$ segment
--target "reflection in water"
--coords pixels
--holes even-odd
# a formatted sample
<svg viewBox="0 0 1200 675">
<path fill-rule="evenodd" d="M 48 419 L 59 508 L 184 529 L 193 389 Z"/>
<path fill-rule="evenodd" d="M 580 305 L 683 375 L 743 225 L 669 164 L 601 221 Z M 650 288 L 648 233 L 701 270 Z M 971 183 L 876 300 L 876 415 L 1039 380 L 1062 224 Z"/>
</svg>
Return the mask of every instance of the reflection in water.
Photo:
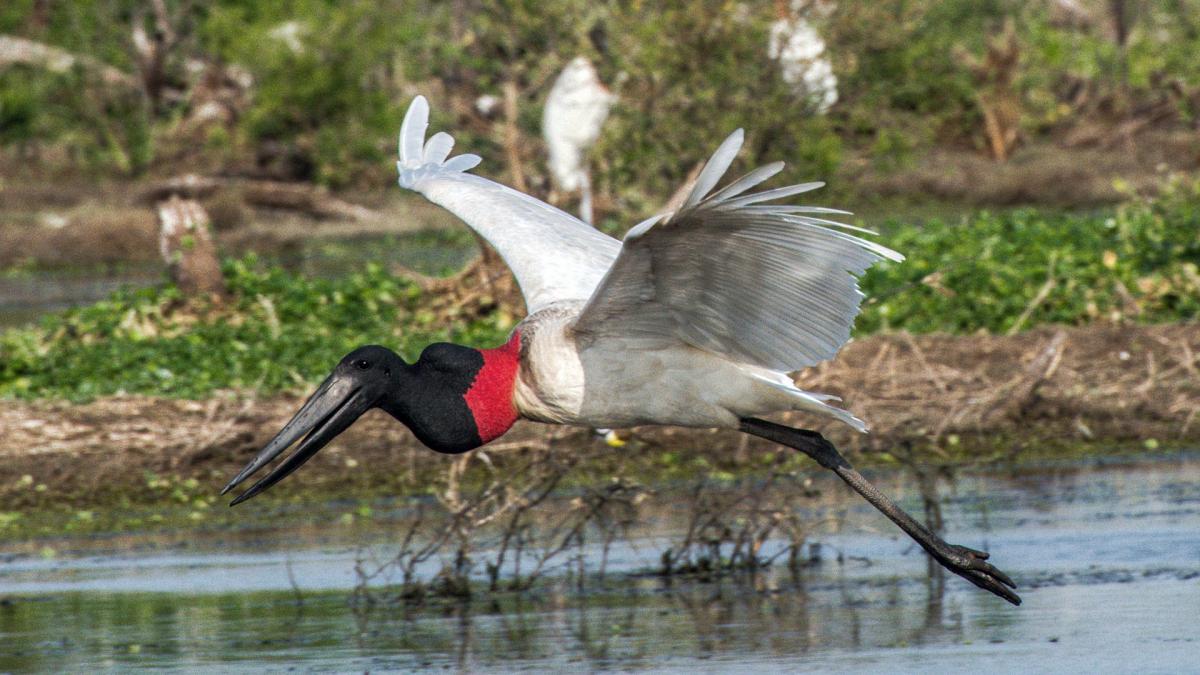
<svg viewBox="0 0 1200 675">
<path fill-rule="evenodd" d="M 918 613 L 896 601 L 903 593 L 898 579 L 867 590 L 846 584 L 834 593 L 807 594 L 802 586 L 770 579 L 760 591 L 748 577 L 712 583 L 677 583 L 669 590 L 656 581 L 639 581 L 634 588 L 615 588 L 582 596 L 555 592 L 494 602 L 456 603 L 418 610 L 400 606 L 351 609 L 344 593 L 309 594 L 301 601 L 284 592 L 178 597 L 168 594 L 70 594 L 24 599 L 0 607 L 0 631 L 4 636 L 0 670 L 77 671 L 91 666 L 125 664 L 196 666 L 224 663 L 278 663 L 337 664 L 374 669 L 450 665 L 467 670 L 526 665 L 544 668 L 583 663 L 591 668 L 646 667 L 679 659 L 711 660 L 752 655 L 755 660 L 790 659 L 814 650 L 871 648 L 924 643 L 930 638 L 957 643 L 964 637 L 961 615 L 947 624 L 941 615 L 941 602 L 930 602 Z"/>
<path fill-rule="evenodd" d="M 1004 652 L 1006 642 L 1043 651 L 1039 662 L 1053 670 L 1088 652 L 1088 645 L 1070 645 L 1071 625 L 1048 626 L 1036 616 L 1046 609 L 1032 608 L 1029 625 L 997 603 L 968 594 L 930 595 L 924 603 L 908 603 L 904 580 L 882 581 L 867 588 L 850 581 L 814 594 L 787 583 L 758 592 L 747 579 L 678 584 L 668 590 L 653 581 L 584 596 L 547 593 L 524 599 L 449 604 L 417 611 L 399 606 L 352 611 L 343 593 L 308 594 L 301 603 L 288 592 L 198 596 L 182 599 L 166 594 L 65 595 L 23 599 L 0 608 L 1 670 L 78 671 L 88 668 L 130 665 L 200 668 L 220 665 L 330 667 L 353 670 L 404 670 L 432 666 L 472 671 L 532 668 L 550 670 L 570 667 L 592 669 L 683 668 L 689 663 L 836 664 L 838 655 L 853 654 L 858 664 L 891 663 L 895 657 L 920 656 L 933 664 L 948 656 L 984 651 Z M 1122 641 L 1159 643 L 1158 659 L 1187 659 L 1199 636 L 1182 631 L 1178 621 L 1161 620 L 1120 632 Z M 1192 583 L 1190 596 L 1167 584 L 1146 584 L 1144 602 L 1133 604 L 1133 619 L 1183 600 L 1195 609 L 1200 594 Z M 1073 609 L 1085 613 L 1111 604 L 1129 608 L 1131 586 L 1109 590 L 1086 585 L 1070 595 Z"/>
<path fill-rule="evenodd" d="M 847 531 L 820 537 L 838 556 L 790 571 L 779 565 L 762 573 L 704 582 L 613 573 L 581 594 L 570 577 L 548 579 L 532 595 L 479 595 L 471 603 L 435 603 L 416 610 L 377 592 L 375 602 L 352 602 L 349 585 L 331 571 L 353 565 L 353 553 L 220 554 L 212 565 L 199 552 L 171 553 L 185 562 L 160 573 L 175 578 L 171 586 L 151 566 L 130 571 L 127 560 L 97 557 L 44 564 L 15 559 L 0 568 L 0 637 L 0 670 L 74 671 L 135 665 L 195 669 L 299 666 L 306 669 L 405 670 L 432 666 L 466 671 L 596 669 L 723 670 L 738 666 L 768 670 L 876 670 L 926 672 L 970 667 L 985 657 L 1009 670 L 1073 670 L 1084 664 L 1108 671 L 1176 672 L 1193 668 L 1200 641 L 1194 619 L 1200 610 L 1200 461 L 1170 460 L 1082 470 L 1043 467 L 1043 480 L 966 478 L 944 508 L 951 532 L 970 532 L 987 520 L 987 540 L 1024 586 L 1026 605 L 1015 609 L 929 564 L 903 537 L 887 531 L 856 533 L 880 525 L 872 514 L 849 517 Z M 267 591 L 241 585 L 257 574 L 277 582 Z M 194 574 L 205 578 L 213 593 L 197 592 L 183 580 Z M 284 567 L 293 559 L 300 592 L 289 589 Z"/>
</svg>

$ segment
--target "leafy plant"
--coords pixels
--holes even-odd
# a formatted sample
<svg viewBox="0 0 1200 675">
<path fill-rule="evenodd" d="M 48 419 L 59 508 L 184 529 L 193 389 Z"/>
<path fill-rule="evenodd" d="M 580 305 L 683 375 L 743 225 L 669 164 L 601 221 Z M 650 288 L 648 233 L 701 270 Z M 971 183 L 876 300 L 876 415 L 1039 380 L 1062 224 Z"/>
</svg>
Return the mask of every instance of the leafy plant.
<svg viewBox="0 0 1200 675">
<path fill-rule="evenodd" d="M 1113 212 L 1079 215 L 1022 209 L 1006 214 L 984 213 L 956 224 L 935 219 L 919 227 L 891 221 L 884 226 L 886 244 L 909 256 L 902 264 L 883 264 L 869 271 L 862 282 L 869 299 L 857 324 L 859 333 L 901 328 L 915 332 L 1003 332 L 1044 323 L 1079 324 L 1094 320 L 1155 322 L 1188 320 L 1200 315 L 1200 183 L 1176 181 L 1168 185 L 1163 196 L 1153 201 L 1134 200 Z"/>
<path fill-rule="evenodd" d="M 265 392 L 309 387 L 348 351 L 362 344 L 384 343 L 412 360 L 427 343 L 443 340 L 486 346 L 502 343 L 514 320 L 501 311 L 477 318 L 435 313 L 415 283 L 372 265 L 344 279 L 308 278 L 276 268 L 265 268 L 252 257 L 226 262 L 223 269 L 234 299 L 220 306 L 185 301 L 173 286 L 121 292 L 96 304 L 45 319 L 39 327 L 0 332 L 0 396 L 84 399 L 121 392 L 200 398 L 219 388 L 247 388 Z M 1001 214 L 985 212 L 960 222 L 887 223 L 882 241 L 907 255 L 905 263 L 875 266 L 862 280 L 868 299 L 856 326 L 859 334 L 896 329 L 918 332 L 1004 332 L 1045 323 L 1079 324 L 1095 320 L 1152 322 L 1192 320 L 1200 313 L 1200 183 L 1176 181 L 1155 201 L 1136 200 L 1111 212 L 1080 215 L 1022 210 Z"/>
<path fill-rule="evenodd" d="M 227 307 L 185 303 L 174 286 L 120 292 L 105 301 L 46 319 L 38 328 L 10 330 L 0 335 L 0 396 L 60 397 L 78 400 L 122 392 L 200 398 L 219 388 L 250 388 L 266 392 L 304 386 L 324 376 L 345 353 L 362 344 L 384 343 L 412 360 L 427 343 L 452 339 L 480 345 L 501 344 L 511 326 L 498 316 L 476 321 L 457 320 L 444 323 L 420 311 L 420 291 L 414 284 L 371 265 L 361 272 L 339 280 L 305 278 L 277 269 L 262 269 L 252 257 L 225 263 L 224 272 L 234 298 Z"/>
<path fill-rule="evenodd" d="M 425 0 L 252 2 L 221 0 L 209 3 L 167 3 L 180 38 L 169 63 L 174 86 L 191 87 L 184 63 L 230 64 L 253 76 L 250 94 L 229 126 L 211 133 L 228 142 L 184 145 L 221 162 L 284 162 L 292 176 L 339 186 L 379 181 L 390 169 L 391 144 L 405 105 L 418 90 L 440 100 L 439 115 L 454 115 L 460 144 L 494 158 L 504 133 L 471 110 L 475 98 L 514 83 L 519 93 L 517 126 L 523 139 L 538 139 L 542 103 L 557 71 L 577 53 L 590 57 L 621 99 L 594 153 L 598 186 L 626 210 L 657 206 L 727 130 L 743 125 L 752 132 L 746 163 L 788 157 L 797 175 L 829 177 L 846 154 L 894 161 L 930 144 L 978 145 L 981 120 L 975 83 L 955 52 L 979 53 L 1006 18 L 1014 20 L 1021 57 L 1017 87 L 1023 99 L 1023 130 L 1046 136 L 1068 125 L 1174 105 L 1181 120 L 1194 119 L 1200 72 L 1197 0 L 1089 5 L 1082 24 L 1055 17 L 1055 4 L 996 0 L 883 0 L 871 3 L 813 3 L 806 16 L 823 38 L 838 81 L 839 101 L 826 115 L 817 115 L 790 91 L 767 52 L 772 4 L 689 0 L 677 3 L 487 0 L 441 3 Z M 153 163 L 160 141 L 179 130 L 190 104 L 185 90 L 152 108 L 103 89 L 93 76 L 7 68 L 0 75 L 0 143 L 6 146 L 54 145 L 83 152 L 101 166 L 135 174 Z M 137 76 L 129 21 L 147 8 L 134 0 L 92 0 L 45 4 L 20 0 L 0 9 L 0 32 L 35 39 Z M 1132 7 L 1123 45 L 1111 38 L 1116 5 Z"/>
</svg>

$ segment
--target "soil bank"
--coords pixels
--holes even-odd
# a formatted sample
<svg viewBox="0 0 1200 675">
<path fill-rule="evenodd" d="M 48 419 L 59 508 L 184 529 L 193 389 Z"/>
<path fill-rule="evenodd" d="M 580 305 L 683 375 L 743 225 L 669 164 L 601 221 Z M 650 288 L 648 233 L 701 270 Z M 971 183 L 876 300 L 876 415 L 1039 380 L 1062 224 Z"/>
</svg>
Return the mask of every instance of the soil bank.
<svg viewBox="0 0 1200 675">
<path fill-rule="evenodd" d="M 1056 448 L 1177 446 L 1200 441 L 1200 324 L 1145 326 L 1097 324 L 1083 327 L 1043 327 L 1013 336 L 882 334 L 850 342 L 835 359 L 798 375 L 801 388 L 842 396 L 843 405 L 868 422 L 871 433 L 859 434 L 842 425 L 797 414 L 786 421 L 818 430 L 864 463 L 882 457 L 920 464 L 1021 459 Z M 145 397 L 111 397 L 80 405 L 54 401 L 4 401 L 0 409 L 0 495 L 7 509 L 101 503 L 114 496 L 126 502 L 145 492 L 148 474 L 194 480 L 217 489 L 281 428 L 309 392 L 259 398 L 248 392 L 227 392 L 203 401 Z M 387 415 L 374 410 L 317 456 L 303 470 L 309 487 L 345 490 L 380 487 L 445 465 L 449 458 L 428 451 Z M 493 457 L 547 443 L 564 452 L 625 453 L 700 453 L 716 466 L 732 469 L 785 449 L 735 432 L 649 427 L 620 431 L 629 443 L 622 449 L 611 449 L 589 431 L 522 422 L 504 437 L 484 448 Z"/>
</svg>

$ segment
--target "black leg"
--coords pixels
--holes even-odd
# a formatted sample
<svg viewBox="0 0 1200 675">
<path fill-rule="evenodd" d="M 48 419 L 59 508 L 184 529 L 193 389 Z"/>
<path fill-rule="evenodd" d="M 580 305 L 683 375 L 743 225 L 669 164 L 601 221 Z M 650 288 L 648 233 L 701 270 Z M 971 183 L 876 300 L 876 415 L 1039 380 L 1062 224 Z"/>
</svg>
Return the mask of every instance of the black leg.
<svg viewBox="0 0 1200 675">
<path fill-rule="evenodd" d="M 988 553 L 961 546 L 949 544 L 908 514 L 855 470 L 833 445 L 817 432 L 789 427 L 754 418 L 742 419 L 740 429 L 744 432 L 788 446 L 807 454 L 824 467 L 831 470 L 917 542 L 941 565 L 976 585 L 997 595 L 1016 605 L 1021 603 L 1019 596 L 1010 589 L 1017 587 L 1009 577 L 986 561 Z"/>
</svg>

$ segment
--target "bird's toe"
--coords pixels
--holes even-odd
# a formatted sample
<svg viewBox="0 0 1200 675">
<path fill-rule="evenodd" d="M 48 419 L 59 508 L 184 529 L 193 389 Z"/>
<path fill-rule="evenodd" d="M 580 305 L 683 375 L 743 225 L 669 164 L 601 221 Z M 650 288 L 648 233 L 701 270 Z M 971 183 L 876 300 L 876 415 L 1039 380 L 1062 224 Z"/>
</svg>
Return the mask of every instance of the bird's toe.
<svg viewBox="0 0 1200 675">
<path fill-rule="evenodd" d="M 936 557 L 945 567 L 979 587 L 989 591 L 1016 605 L 1021 604 L 1021 599 L 1012 589 L 1016 588 L 1015 582 L 1006 574 L 987 561 L 989 554 L 985 552 L 958 545 L 948 545 L 946 551 Z"/>
</svg>

